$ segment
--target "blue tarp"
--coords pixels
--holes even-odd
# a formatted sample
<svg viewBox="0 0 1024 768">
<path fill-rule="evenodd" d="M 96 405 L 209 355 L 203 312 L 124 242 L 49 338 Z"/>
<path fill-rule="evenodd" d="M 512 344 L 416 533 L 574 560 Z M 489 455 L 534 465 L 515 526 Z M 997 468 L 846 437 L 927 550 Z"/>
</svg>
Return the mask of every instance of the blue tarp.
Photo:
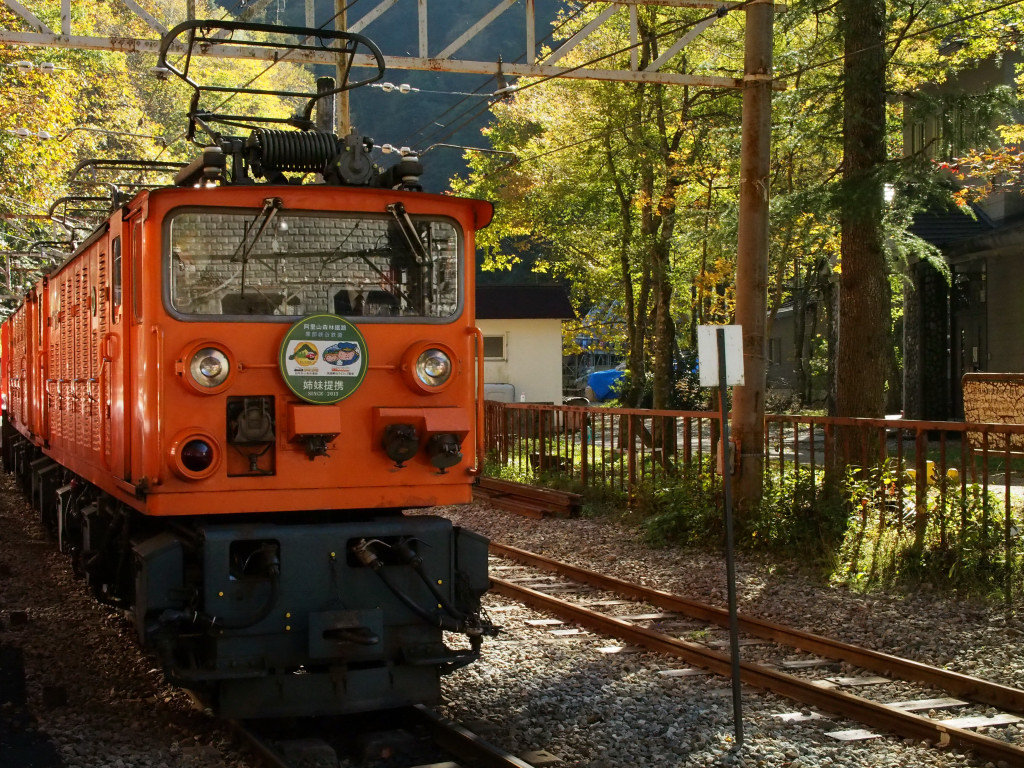
<svg viewBox="0 0 1024 768">
<path fill-rule="evenodd" d="M 592 372 L 587 379 L 587 386 L 593 391 L 595 398 L 599 401 L 603 401 L 609 398 L 617 395 L 617 389 L 625 371 L 615 369 Z"/>
</svg>

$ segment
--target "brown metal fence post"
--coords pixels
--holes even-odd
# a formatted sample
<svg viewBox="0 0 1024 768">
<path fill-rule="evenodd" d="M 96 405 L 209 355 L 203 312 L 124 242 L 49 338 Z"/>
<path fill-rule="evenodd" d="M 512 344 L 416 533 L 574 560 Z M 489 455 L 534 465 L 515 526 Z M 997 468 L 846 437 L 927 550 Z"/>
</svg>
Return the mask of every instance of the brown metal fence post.
<svg viewBox="0 0 1024 768">
<path fill-rule="evenodd" d="M 914 539 L 914 549 L 919 552 L 923 550 L 928 522 L 927 495 L 930 479 L 928 470 L 926 433 L 918 427 L 915 437 L 915 463 L 916 471 Z"/>
<path fill-rule="evenodd" d="M 636 430 L 635 421 L 633 413 L 629 413 L 626 418 L 626 442 L 628 443 L 625 447 L 627 459 L 627 473 L 629 496 L 631 503 L 634 496 L 634 492 L 637 481 L 636 454 Z M 621 426 L 621 416 L 620 418 L 620 428 Z"/>
<path fill-rule="evenodd" d="M 589 482 L 589 451 L 591 426 L 591 416 L 588 409 L 582 414 L 580 431 L 581 439 L 581 482 L 584 487 L 587 487 Z"/>
<path fill-rule="evenodd" d="M 1013 562 L 1012 526 L 1011 483 L 1011 436 L 1005 435 L 1004 475 L 1004 528 L 1003 532 L 1004 540 L 1004 586 L 1005 594 L 1004 599 L 1007 607 L 1012 606 L 1012 584 Z"/>
</svg>

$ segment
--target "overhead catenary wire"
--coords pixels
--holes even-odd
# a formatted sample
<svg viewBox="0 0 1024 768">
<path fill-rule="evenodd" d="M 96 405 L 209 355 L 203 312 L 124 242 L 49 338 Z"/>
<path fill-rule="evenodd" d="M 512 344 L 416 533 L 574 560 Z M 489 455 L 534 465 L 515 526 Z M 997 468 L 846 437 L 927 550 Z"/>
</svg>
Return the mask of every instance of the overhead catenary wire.
<svg viewBox="0 0 1024 768">
<path fill-rule="evenodd" d="M 465 110 L 457 115 L 452 121 L 445 125 L 438 123 L 446 113 L 455 109 L 467 99 L 477 97 L 494 99 L 494 94 L 480 94 L 483 87 L 492 80 L 493 76 L 486 80 L 473 92 L 424 91 L 439 94 L 449 93 L 463 97 L 458 104 L 448 108 L 437 117 L 402 139 L 399 144 L 412 143 L 411 138 L 430 125 L 436 125 L 448 132 L 442 134 L 436 129 L 422 139 L 422 143 L 438 144 L 443 142 L 473 121 L 490 107 L 490 103 L 483 103 Z M 696 21 L 681 25 L 674 29 L 659 33 L 658 37 L 673 35 L 718 16 L 722 17 L 728 11 L 744 7 L 750 0 L 730 8 L 721 5 L 714 13 Z M 643 43 L 638 43 L 600 56 L 576 66 L 566 69 L 565 72 L 571 72 L 629 51 Z M 249 79 L 242 87 L 247 87 L 266 74 L 276 65 L 287 58 L 287 52 Z M 582 7 L 576 10 L 543 38 L 544 41 L 555 35 L 557 31 L 579 16 L 583 11 Z M 355 0 L 333 15 L 316 28 L 322 29 L 355 6 L 360 0 Z M 222 108 L 237 95 L 232 93 L 212 108 L 215 111 Z M 541 78 L 522 87 L 532 87 L 558 76 L 558 74 Z M 186 136 L 182 133 L 167 144 L 175 144 Z M 525 54 L 525 50 L 517 59 L 522 59 Z M 168 146 L 156 156 L 160 157 Z M 520 85 L 510 90 L 520 90 Z"/>
<path fill-rule="evenodd" d="M 419 128 L 404 137 L 400 143 L 412 143 L 412 139 L 429 126 L 438 125 L 447 113 L 452 111 L 480 92 L 496 76 L 490 76 L 485 80 L 473 91 L 471 96 L 466 96 L 454 105 L 444 110 Z M 543 43 L 554 37 L 562 28 L 580 16 L 586 8 L 581 5 L 571 13 L 556 26 L 551 29 L 539 42 Z M 520 61 L 526 56 L 525 49 L 514 61 Z M 475 114 L 471 120 L 487 109 L 489 104 Z M 425 138 L 420 141 L 424 144 L 431 143 L 429 138 Z M 440 139 L 449 138 L 456 130 Z M 493 93 L 488 95 L 493 97 Z"/>
<path fill-rule="evenodd" d="M 645 44 L 645 40 L 600 55 L 574 66 L 566 68 L 555 74 L 543 76 L 522 85 L 509 89 L 509 93 L 522 91 L 564 76 L 565 74 L 581 70 L 607 59 L 625 54 Z M 679 24 L 655 35 L 656 39 L 675 36 L 716 18 L 722 18 L 730 12 L 743 9 L 754 0 L 746 0 L 733 6 L 720 6 L 713 12 L 701 18 Z M 460 130 L 491 106 L 487 105 L 470 115 L 464 113 L 459 116 L 459 125 L 439 138 L 435 130 L 423 143 L 443 141 Z M 554 29 L 549 37 L 554 34 Z"/>
</svg>

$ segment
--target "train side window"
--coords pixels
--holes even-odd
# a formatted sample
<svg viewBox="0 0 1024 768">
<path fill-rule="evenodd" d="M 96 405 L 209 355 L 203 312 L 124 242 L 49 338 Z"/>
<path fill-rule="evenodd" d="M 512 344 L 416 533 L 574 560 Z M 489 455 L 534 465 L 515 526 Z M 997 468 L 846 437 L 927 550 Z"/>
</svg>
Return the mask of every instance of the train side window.
<svg viewBox="0 0 1024 768">
<path fill-rule="evenodd" d="M 112 320 L 116 322 L 122 302 L 122 259 L 121 238 L 118 236 L 113 239 L 112 249 L 111 272 L 110 282 L 111 284 L 111 310 Z"/>
</svg>

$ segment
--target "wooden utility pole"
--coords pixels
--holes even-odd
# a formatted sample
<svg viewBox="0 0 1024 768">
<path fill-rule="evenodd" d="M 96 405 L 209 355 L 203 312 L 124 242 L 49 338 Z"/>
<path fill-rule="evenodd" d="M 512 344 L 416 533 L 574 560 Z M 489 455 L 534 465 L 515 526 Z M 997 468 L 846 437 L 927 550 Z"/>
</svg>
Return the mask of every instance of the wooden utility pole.
<svg viewBox="0 0 1024 768">
<path fill-rule="evenodd" d="M 751 0 L 746 6 L 745 54 L 742 120 L 741 163 L 736 290 L 736 323 L 742 327 L 745 385 L 734 387 L 732 430 L 737 447 L 736 492 L 738 512 L 743 515 L 760 499 L 763 492 L 765 375 L 765 345 L 769 228 L 769 191 L 772 75 L 772 49 L 774 6 L 773 0 Z"/>
<path fill-rule="evenodd" d="M 336 132 L 338 136 L 344 137 L 348 135 L 351 129 L 350 106 L 349 91 L 343 91 L 337 95 L 336 114 L 337 128 Z M 347 3 L 343 0 L 335 0 L 335 28 L 339 31 L 347 31 L 347 20 L 346 13 Z M 348 53 L 341 53 L 336 68 L 337 73 L 336 80 L 342 86 L 347 80 L 348 62 Z"/>
<path fill-rule="evenodd" d="M 349 92 L 345 91 L 329 97 L 331 103 L 323 108 L 322 115 L 331 114 L 331 125 L 326 125 L 318 118 L 318 130 L 333 132 L 342 137 L 346 136 L 351 130 Z M 342 0 L 335 0 L 333 22 L 336 31 L 347 31 L 346 3 Z M 334 84 L 344 84 L 346 75 L 348 57 L 346 53 L 339 53 L 335 68 Z M 314 0 L 305 0 L 305 25 L 310 28 L 317 28 Z M 321 77 L 318 81 L 318 90 L 327 83 Z"/>
</svg>

